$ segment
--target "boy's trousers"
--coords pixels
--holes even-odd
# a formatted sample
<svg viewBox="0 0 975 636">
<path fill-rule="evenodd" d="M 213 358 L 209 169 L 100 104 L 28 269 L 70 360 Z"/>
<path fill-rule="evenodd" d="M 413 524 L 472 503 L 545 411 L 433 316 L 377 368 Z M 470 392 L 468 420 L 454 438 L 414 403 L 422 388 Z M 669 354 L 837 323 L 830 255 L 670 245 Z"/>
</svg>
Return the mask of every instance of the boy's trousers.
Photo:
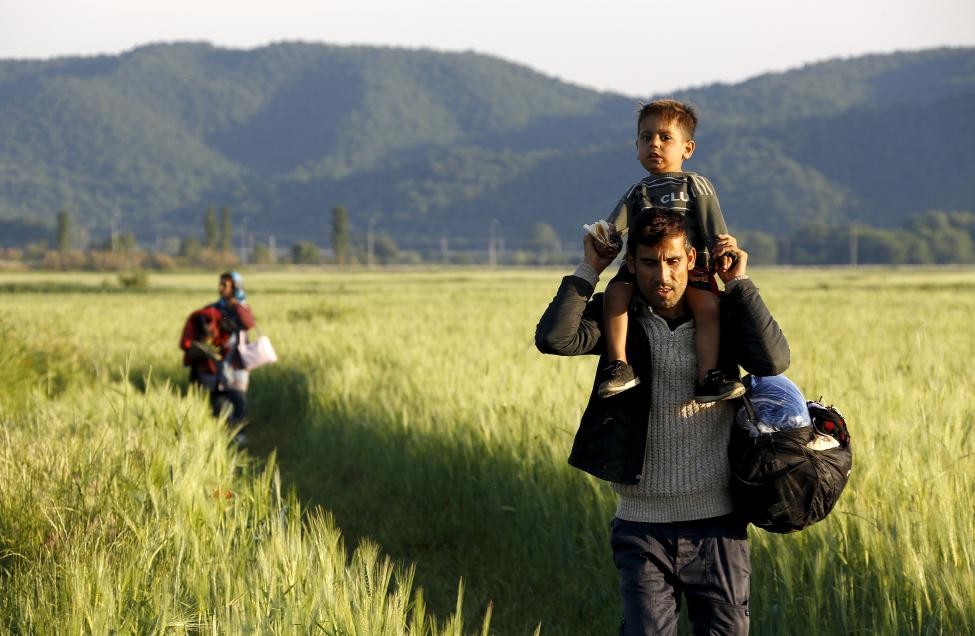
<svg viewBox="0 0 975 636">
<path fill-rule="evenodd" d="M 731 515 L 723 517 L 676 523 L 645 523 L 613 519 L 611 541 L 615 562 L 619 571 L 623 618 L 620 631 L 621 636 L 665 635 L 676 634 L 682 598 L 686 598 L 688 612 L 695 635 L 747 634 L 749 627 L 749 578 L 751 570 L 746 523 Z"/>
</svg>

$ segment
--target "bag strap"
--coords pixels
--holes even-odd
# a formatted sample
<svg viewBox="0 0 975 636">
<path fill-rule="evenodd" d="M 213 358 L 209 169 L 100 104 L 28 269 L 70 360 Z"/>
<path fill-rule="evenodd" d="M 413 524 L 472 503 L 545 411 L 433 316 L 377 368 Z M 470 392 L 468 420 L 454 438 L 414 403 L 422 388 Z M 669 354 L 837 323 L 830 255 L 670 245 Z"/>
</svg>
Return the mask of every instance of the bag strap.
<svg viewBox="0 0 975 636">
<path fill-rule="evenodd" d="M 748 417 L 750 421 L 755 422 L 756 420 L 756 416 L 754 408 L 751 400 L 748 394 L 746 392 L 741 398 Z"/>
</svg>

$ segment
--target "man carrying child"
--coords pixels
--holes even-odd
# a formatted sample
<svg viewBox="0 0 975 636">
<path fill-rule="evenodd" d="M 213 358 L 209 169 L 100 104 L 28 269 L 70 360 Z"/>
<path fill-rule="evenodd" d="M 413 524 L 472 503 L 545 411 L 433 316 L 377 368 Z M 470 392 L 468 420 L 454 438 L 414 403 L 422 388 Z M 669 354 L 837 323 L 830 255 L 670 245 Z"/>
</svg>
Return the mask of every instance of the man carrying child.
<svg viewBox="0 0 975 636">
<path fill-rule="evenodd" d="M 598 397 L 598 378 L 573 443 L 569 463 L 611 483 L 619 498 L 610 540 L 619 575 L 624 635 L 675 634 L 683 598 L 696 634 L 745 634 L 748 630 L 749 577 L 751 570 L 745 520 L 736 515 L 729 488 L 728 445 L 736 409 L 730 400 L 704 404 L 694 399 L 697 374 L 695 348 L 696 319 L 692 316 L 687 291 L 697 255 L 686 232 L 683 214 L 672 210 L 652 210 L 638 215 L 628 235 L 626 266 L 634 278 L 636 295 L 627 317 L 626 350 L 640 384 L 610 399 Z M 715 259 L 727 265 L 716 270 L 726 286 L 719 305 L 723 341 L 718 365 L 730 375 L 740 365 L 757 376 L 783 373 L 789 364 L 789 345 L 746 273 L 747 255 L 730 235 L 719 234 L 713 245 Z M 584 260 L 573 275 L 564 277 L 556 295 L 540 319 L 536 331 L 536 346 L 544 353 L 560 355 L 598 354 L 606 362 L 603 295 L 593 293 L 599 275 L 616 256 L 599 251 L 592 235 L 584 238 Z"/>
</svg>

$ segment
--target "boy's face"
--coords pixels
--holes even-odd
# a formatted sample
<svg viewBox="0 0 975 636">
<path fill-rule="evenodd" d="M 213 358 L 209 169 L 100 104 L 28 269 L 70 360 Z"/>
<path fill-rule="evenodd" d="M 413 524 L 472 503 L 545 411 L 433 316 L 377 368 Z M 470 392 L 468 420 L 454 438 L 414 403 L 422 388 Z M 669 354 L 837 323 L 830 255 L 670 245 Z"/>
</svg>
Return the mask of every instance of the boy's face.
<svg viewBox="0 0 975 636">
<path fill-rule="evenodd" d="M 692 156 L 695 146 L 695 142 L 687 137 L 675 120 L 664 120 L 654 114 L 646 117 L 640 122 L 636 144 L 637 150 L 637 159 L 648 172 L 655 174 L 681 171 L 683 162 Z"/>
</svg>

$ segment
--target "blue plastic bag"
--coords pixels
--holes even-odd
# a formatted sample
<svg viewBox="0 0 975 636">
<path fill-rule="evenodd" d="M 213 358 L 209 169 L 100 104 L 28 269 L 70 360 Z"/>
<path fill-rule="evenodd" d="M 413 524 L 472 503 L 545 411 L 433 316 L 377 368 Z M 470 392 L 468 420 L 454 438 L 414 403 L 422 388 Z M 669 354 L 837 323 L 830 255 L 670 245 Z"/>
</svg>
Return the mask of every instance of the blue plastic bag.
<svg viewBox="0 0 975 636">
<path fill-rule="evenodd" d="M 766 376 L 747 375 L 742 379 L 747 391 L 746 395 L 751 405 L 751 413 L 747 407 L 740 408 L 736 418 L 736 424 L 750 432 L 753 437 L 760 434 L 800 428 L 812 425 L 806 399 L 796 385 L 784 375 Z"/>
</svg>

